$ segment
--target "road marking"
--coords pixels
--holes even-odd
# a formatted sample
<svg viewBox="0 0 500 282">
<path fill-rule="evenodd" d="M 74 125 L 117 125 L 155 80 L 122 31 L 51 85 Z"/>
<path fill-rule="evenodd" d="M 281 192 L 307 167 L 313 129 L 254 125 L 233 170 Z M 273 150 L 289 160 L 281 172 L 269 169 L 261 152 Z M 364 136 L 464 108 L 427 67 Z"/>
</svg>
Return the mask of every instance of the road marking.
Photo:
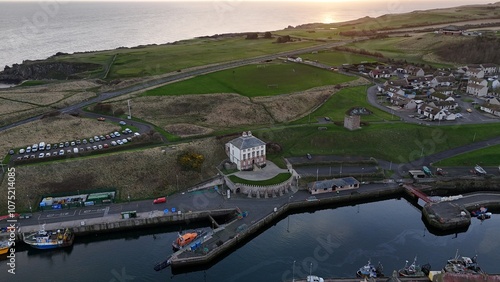
<svg viewBox="0 0 500 282">
<path fill-rule="evenodd" d="M 98 209 L 94 209 L 82 210 L 79 211 L 79 215 L 87 215 L 91 214 L 104 213 L 106 209 L 102 208 Z"/>
<path fill-rule="evenodd" d="M 40 214 L 38 218 L 39 219 L 49 219 L 65 217 L 70 217 L 75 216 L 76 212 L 76 210 L 71 213 L 72 212 L 64 212 Z"/>
</svg>

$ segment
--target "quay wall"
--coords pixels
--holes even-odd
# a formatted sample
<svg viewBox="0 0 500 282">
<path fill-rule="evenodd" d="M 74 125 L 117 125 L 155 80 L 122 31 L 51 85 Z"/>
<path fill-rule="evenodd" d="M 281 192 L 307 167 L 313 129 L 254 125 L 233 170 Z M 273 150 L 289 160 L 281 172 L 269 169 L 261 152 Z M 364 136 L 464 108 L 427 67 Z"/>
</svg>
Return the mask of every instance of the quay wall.
<svg viewBox="0 0 500 282">
<path fill-rule="evenodd" d="M 244 242 L 251 236 L 256 234 L 277 220 L 286 216 L 288 212 L 301 209 L 331 204 L 344 204 L 364 200 L 368 198 L 380 198 L 400 194 L 402 190 L 400 187 L 396 187 L 378 191 L 370 192 L 361 194 L 356 192 L 346 195 L 339 196 L 334 194 L 329 198 L 325 198 L 315 201 L 291 202 L 278 207 L 262 219 L 255 222 L 245 230 L 235 235 L 233 238 L 226 241 L 217 248 L 204 255 L 186 258 L 172 258 L 171 263 L 172 267 L 181 268 L 198 265 L 205 264 L 229 251 L 232 248 L 236 247 L 239 243 Z"/>
<path fill-rule="evenodd" d="M 192 222 L 196 222 L 205 221 L 210 222 L 210 217 L 226 216 L 232 214 L 237 215 L 237 209 L 220 209 L 207 211 L 180 213 L 174 213 L 168 214 L 148 212 L 144 213 L 140 213 L 140 216 L 135 218 L 122 219 L 117 217 L 115 218 L 96 218 L 85 220 L 66 222 L 62 224 L 47 224 L 45 230 L 61 229 L 68 228 L 72 229 L 76 236 L 83 236 L 91 234 L 113 232 L 158 226 L 163 225 L 171 225 L 186 224 Z M 22 241 L 22 233 L 37 231 L 40 227 L 38 226 L 27 226 L 23 227 L 23 232 L 18 232 L 17 237 L 18 241 Z M 56 225 L 56 227 L 52 227 L 52 225 Z"/>
</svg>

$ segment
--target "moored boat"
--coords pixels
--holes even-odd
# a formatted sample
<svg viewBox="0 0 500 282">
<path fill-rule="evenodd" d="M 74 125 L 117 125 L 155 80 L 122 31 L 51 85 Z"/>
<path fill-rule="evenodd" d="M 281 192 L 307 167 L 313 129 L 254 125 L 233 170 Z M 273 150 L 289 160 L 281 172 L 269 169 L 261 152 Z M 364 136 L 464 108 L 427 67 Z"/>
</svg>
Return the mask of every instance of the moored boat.
<svg viewBox="0 0 500 282">
<path fill-rule="evenodd" d="M 9 249 L 9 245 L 8 241 L 1 241 L 0 244 L 0 255 L 5 254 L 7 253 Z"/>
<path fill-rule="evenodd" d="M 429 273 L 431 268 L 430 264 L 426 264 L 422 266 L 416 264 L 417 257 L 415 257 L 413 263 L 409 265 L 408 266 L 408 261 L 406 261 L 405 265 L 406 266 L 398 271 L 398 275 L 402 277 L 414 277 L 412 278 L 419 277 L 426 277 Z"/>
<path fill-rule="evenodd" d="M 180 250 L 182 248 L 192 242 L 196 239 L 202 236 L 206 233 L 200 230 L 195 230 L 197 231 L 188 232 L 182 235 L 179 233 L 178 237 L 172 244 L 174 251 Z"/>
<path fill-rule="evenodd" d="M 51 249 L 58 248 L 67 247 L 72 245 L 74 240 L 74 233 L 67 229 L 63 231 L 59 230 L 53 230 L 45 231 L 45 223 L 39 231 L 31 233 L 27 235 L 24 232 L 23 237 L 23 241 L 27 244 L 34 248 L 39 249 Z"/>
<path fill-rule="evenodd" d="M 381 263 L 379 262 L 377 267 L 376 268 L 373 264 L 372 265 L 370 260 L 368 260 L 368 263 L 359 269 L 356 273 L 357 277 L 364 278 L 372 278 L 383 277 L 383 268 Z"/>
<path fill-rule="evenodd" d="M 445 272 L 455 273 L 462 274 L 482 274 L 483 272 L 479 266 L 477 262 L 477 256 L 471 257 L 458 256 L 458 249 L 456 255 L 454 258 L 448 260 L 443 270 Z"/>
</svg>

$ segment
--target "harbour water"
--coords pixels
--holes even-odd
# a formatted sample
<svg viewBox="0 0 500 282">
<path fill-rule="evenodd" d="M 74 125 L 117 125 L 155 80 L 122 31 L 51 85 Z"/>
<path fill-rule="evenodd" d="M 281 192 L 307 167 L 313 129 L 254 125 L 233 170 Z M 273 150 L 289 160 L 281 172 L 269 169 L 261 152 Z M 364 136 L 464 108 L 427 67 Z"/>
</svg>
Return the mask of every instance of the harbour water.
<svg viewBox="0 0 500 282">
<path fill-rule="evenodd" d="M 181 273 L 174 272 L 169 268 L 159 272 L 153 270 L 154 264 L 166 258 L 171 252 L 171 243 L 177 235 L 178 228 L 157 228 L 117 234 L 101 235 L 93 237 L 76 238 L 72 248 L 49 251 L 38 251 L 29 249 L 23 245 L 16 251 L 16 275 L 7 274 L 7 264 L 0 264 L 0 281 L 250 281 L 291 281 L 293 273 L 298 278 L 304 278 L 310 271 L 324 277 L 354 277 L 356 270 L 370 259 L 373 263 L 382 262 L 386 274 L 403 267 L 406 260 L 412 261 L 416 255 L 420 264 L 430 263 L 433 270 L 441 269 L 446 261 L 458 252 L 464 256 L 478 255 L 479 264 L 487 273 L 500 273 L 500 217 L 495 214 L 484 222 L 474 218 L 467 232 L 445 235 L 436 235 L 429 232 L 422 221 L 420 211 L 403 198 L 384 201 L 294 214 L 278 222 L 219 261 L 203 269 L 194 269 Z"/>
</svg>

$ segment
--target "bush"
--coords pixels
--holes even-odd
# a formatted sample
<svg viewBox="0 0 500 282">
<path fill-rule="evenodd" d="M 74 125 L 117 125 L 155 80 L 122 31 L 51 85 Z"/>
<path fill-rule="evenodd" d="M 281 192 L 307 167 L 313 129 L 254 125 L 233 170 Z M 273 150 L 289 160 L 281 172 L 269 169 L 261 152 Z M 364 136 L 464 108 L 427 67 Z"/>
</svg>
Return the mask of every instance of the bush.
<svg viewBox="0 0 500 282">
<path fill-rule="evenodd" d="M 203 163 L 205 159 L 203 155 L 198 153 L 192 152 L 183 152 L 178 156 L 177 160 L 178 164 L 182 169 L 182 170 L 189 171 L 201 171 L 201 168 Z"/>
</svg>

